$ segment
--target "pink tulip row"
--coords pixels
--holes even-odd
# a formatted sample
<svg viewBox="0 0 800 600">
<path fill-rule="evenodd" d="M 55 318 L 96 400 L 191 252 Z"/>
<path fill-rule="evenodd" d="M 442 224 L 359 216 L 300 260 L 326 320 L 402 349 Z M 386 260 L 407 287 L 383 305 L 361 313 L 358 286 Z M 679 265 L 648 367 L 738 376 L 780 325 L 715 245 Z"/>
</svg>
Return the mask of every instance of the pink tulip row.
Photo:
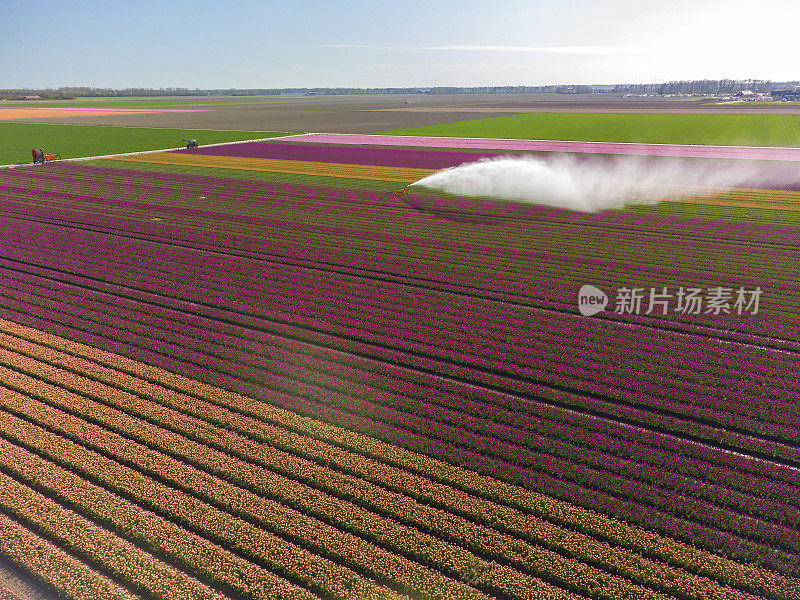
<svg viewBox="0 0 800 600">
<path fill-rule="evenodd" d="M 95 563 L 130 586 L 143 591 L 153 597 L 168 600 L 177 600 L 182 598 L 226 600 L 224 596 L 214 591 L 188 575 L 179 571 L 75 512 L 66 508 L 5 474 L 0 471 L 0 508 L 57 543 Z M 8 443 L 0 441 L 0 448 Z M 133 522 L 128 527 L 137 527 Z"/>
<path fill-rule="evenodd" d="M 21 525 L 21 524 L 0 511 L 0 554 L 25 570 L 34 574 L 43 583 L 72 600 L 139 600 L 138 596 L 75 558 L 54 544 Z M 3 591 L 0 596 L 4 600 L 21 600 L 15 595 L 9 595 L 9 591 Z"/>
<path fill-rule="evenodd" d="M 312 588 L 336 595 L 343 585 L 348 589 L 357 589 L 360 584 L 344 569 L 337 569 L 323 559 L 312 560 L 299 549 L 206 505 L 198 505 L 192 498 L 139 478 L 114 463 L 107 463 L 104 469 L 94 474 L 106 484 L 123 485 L 121 492 L 163 512 L 173 510 L 187 511 L 172 515 L 173 520 L 187 524 L 204 535 L 223 541 L 226 546 L 245 552 L 263 562 L 268 562 L 294 579 L 304 579 Z M 458 597 L 485 597 L 473 589 L 440 576 L 419 565 L 339 531 L 316 520 L 272 502 L 252 513 L 253 508 L 262 501 L 251 496 L 242 506 L 249 507 L 250 515 L 280 534 L 316 548 L 325 554 L 341 557 L 344 562 L 383 580 L 393 581 L 416 593 L 434 597 L 437 590 Z M 460 574 L 471 573 L 480 560 L 476 557 L 441 544 L 434 538 L 394 527 L 392 523 L 358 510 L 346 503 L 338 505 L 318 494 L 317 504 L 328 505 L 325 516 L 349 517 L 363 528 L 363 532 L 386 543 L 396 538 L 406 553 L 430 552 L 423 562 L 441 562 Z M 549 589 L 549 595 L 558 591 L 512 570 L 487 563 L 484 574 L 474 581 L 489 587 L 502 580 L 502 592 L 511 597 L 530 598 L 528 590 Z M 196 444 L 153 428 L 153 433 L 145 440 L 167 448 L 176 443 L 186 446 L 183 458 L 197 464 L 208 451 Z M 262 493 L 277 490 L 294 491 L 295 500 L 309 497 L 310 489 L 304 492 L 290 480 L 277 479 L 263 486 Z M 236 501 L 242 492 L 218 482 L 217 486 L 227 490 L 212 494 L 212 500 L 225 506 Z M 70 466 L 84 472 L 96 471 L 92 464 L 106 461 L 78 456 Z M 196 480 L 199 474 L 191 469 L 180 478 L 185 482 Z M 51 440 L 45 451 L 57 458 L 63 453 L 52 449 L 57 440 Z M 149 469 L 159 477 L 165 477 L 169 467 L 155 468 L 151 465 Z M 42 434 L 27 434 L 25 444 L 36 444 Z M 129 451 L 122 457 L 129 462 L 143 451 L 140 446 L 137 453 Z M 22 424 L 10 430 L 14 436 L 22 435 L 26 427 Z M 365 589 L 358 593 L 379 598 L 377 590 Z M 291 562 L 296 560 L 303 568 L 292 573 Z M 80 423 L 65 428 L 73 434 L 80 429 Z M 80 380 L 72 375 L 72 387 L 80 386 Z M 276 562 L 275 554 L 282 545 L 281 560 Z M 23 386 L 25 379 L 15 380 L 14 385 Z M 47 367 L 42 365 L 39 375 L 44 376 Z M 247 469 L 245 464 L 232 461 L 242 469 Z M 200 522 L 191 515 L 204 515 Z M 262 548 L 276 548 L 267 554 Z M 172 498 L 164 505 L 160 504 L 165 498 Z M 60 404 L 65 405 L 70 400 L 66 397 Z"/>
<path fill-rule="evenodd" d="M 288 459 L 285 457 L 283 458 L 276 459 L 275 463 L 272 466 L 272 468 L 280 468 L 280 465 L 286 465 Z M 271 485 L 266 485 L 264 489 L 273 489 L 282 487 L 282 484 L 269 484 Z M 245 481 L 251 481 L 257 478 L 256 476 L 252 475 L 248 477 L 244 477 Z M 300 468 L 300 473 L 308 471 L 309 466 L 304 467 Z M 311 478 L 319 483 L 320 479 L 318 478 Z M 228 426 L 235 425 L 235 421 L 228 424 Z M 353 492 L 347 492 L 347 496 L 351 496 Z M 253 452 L 253 456 L 257 456 L 257 452 Z M 69 428 L 70 431 L 74 431 L 74 428 Z M 197 455 L 196 450 L 192 455 Z M 191 405 L 191 401 L 187 404 Z M 216 414 L 220 414 L 218 410 Z M 676 576 L 673 573 L 672 577 Z M 269 441 L 268 439 L 264 441 Z M 305 476 L 308 477 L 308 475 Z"/>
<path fill-rule="evenodd" d="M 789 161 L 800 161 L 800 150 L 793 148 L 780 148 L 737 146 L 710 146 L 667 144 L 624 143 L 545 140 L 443 137 L 403 135 L 310 133 L 296 135 L 287 139 L 292 142 L 308 142 L 316 144 L 341 144 L 408 147 L 443 148 L 552 152 L 592 153 L 620 155 L 627 154 L 645 156 L 672 156 L 682 158 L 714 158 Z"/>
<path fill-rule="evenodd" d="M 624 569 L 627 562 L 631 565 L 627 568 L 639 567 L 636 579 L 643 578 L 652 585 L 658 583 L 674 591 L 680 591 L 682 596 L 710 598 L 714 597 L 725 598 L 733 598 L 738 597 L 736 590 L 721 588 L 713 585 L 707 580 L 689 576 L 684 572 L 667 567 L 661 564 L 636 558 L 626 553 L 617 552 L 618 556 L 615 561 L 615 570 Z M 592 568 L 580 567 L 579 563 L 563 559 L 551 552 L 530 550 L 534 551 L 538 557 L 528 566 L 537 570 L 546 569 L 550 578 L 561 579 L 574 585 L 591 576 Z M 126 470 L 115 467 L 116 463 L 108 463 L 100 457 L 87 457 L 79 455 L 71 460 L 69 465 L 72 470 L 77 468 L 79 472 L 87 472 L 94 471 L 103 474 L 99 475 L 105 482 L 122 481 L 130 475 L 124 475 Z M 40 450 L 60 456 L 70 455 L 75 456 L 75 452 L 70 452 L 53 447 L 53 443 L 63 447 L 64 443 L 58 438 L 48 440 L 48 435 L 34 430 L 26 434 L 26 425 L 22 424 L 10 424 L 9 428 L 15 437 L 23 436 L 22 440 L 27 444 L 37 444 Z M 631 585 L 618 578 L 604 576 L 587 589 L 595 588 L 601 580 L 605 584 L 593 591 L 601 597 L 617 598 L 624 589 L 629 589 Z M 252 485 L 257 485 L 263 491 L 279 489 L 292 488 L 292 481 L 276 482 L 270 482 L 264 479 L 264 475 L 251 469 L 250 473 L 240 473 L 237 478 Z M 159 465 L 153 463 L 154 453 L 149 452 L 151 458 L 147 461 L 149 470 L 153 470 L 162 477 L 169 477 L 169 473 L 175 471 L 175 466 L 170 467 L 169 463 Z M 142 446 L 137 450 L 133 450 L 129 442 L 125 448 L 119 448 L 115 451 L 129 461 L 134 460 L 136 456 L 142 452 Z M 214 510 L 198 509 L 197 513 L 208 514 L 209 519 L 213 517 L 218 528 L 224 528 L 225 517 L 214 517 Z M 505 581 L 504 590 L 505 594 L 514 595 L 513 590 L 508 588 L 514 583 L 507 572 L 503 577 L 498 573 L 496 579 Z M 75 423 L 62 422 L 61 427 L 75 435 L 81 428 Z M 179 498 L 172 493 L 172 501 L 168 504 L 182 506 L 191 505 L 191 500 Z M 299 472 L 305 472 L 305 477 L 318 482 L 325 481 L 317 477 L 311 476 L 308 470 L 312 466 L 308 463 L 305 467 L 301 467 Z M 202 450 L 184 451 L 187 458 L 202 456 Z M 238 495 L 229 493 L 220 495 L 226 505 L 231 503 L 231 499 Z M 368 530 L 377 531 L 386 530 L 386 525 L 373 524 L 368 526 Z M 134 489 L 147 489 L 149 484 L 140 480 L 137 484 L 131 483 Z M 334 506 L 328 514 L 328 518 L 333 518 L 342 511 L 341 505 L 337 510 Z M 295 526 L 294 530 L 308 531 L 309 535 L 313 535 L 313 528 L 306 526 Z M 285 466 L 290 460 L 286 457 L 282 458 L 278 457 L 274 464 Z M 585 546 L 586 539 L 581 540 L 583 536 L 572 534 L 573 539 L 572 544 L 582 541 Z M 147 496 L 157 498 L 163 498 L 164 492 L 153 492 Z M 635 594 L 639 597 L 647 597 L 647 590 L 639 589 Z M 183 481 L 192 481 L 197 479 L 197 474 L 183 477 Z M 95 440 L 102 439 L 102 434 L 96 434 L 87 436 Z M 602 555 L 604 547 L 606 554 L 611 549 L 601 544 L 597 549 L 601 550 Z M 168 447 L 163 440 L 155 439 L 159 446 Z M 296 495 L 293 504 L 308 493 Z M 575 553 L 576 549 L 567 542 L 566 547 Z M 126 495 L 137 494 L 130 489 L 126 489 Z M 603 588 L 607 588 L 610 595 L 606 596 L 602 593 Z M 559 530 L 550 526 L 550 535 Z M 569 539 L 570 533 L 562 531 L 561 536 L 565 536 Z M 553 561 L 557 562 L 547 569 L 546 564 Z M 208 484 L 203 484 L 200 489 L 208 490 Z M 154 438 L 146 440 L 153 444 Z M 580 554 L 580 545 L 576 550 Z M 320 537 L 318 533 L 312 537 Z M 318 506 L 314 512 L 319 512 Z M 257 454 L 257 450 L 250 453 Z M 265 481 L 259 485 L 258 481 Z M 352 491 L 346 494 L 351 496 Z M 358 520 L 363 521 L 363 516 Z M 51 433 L 49 437 L 54 438 Z M 655 573 L 658 577 L 654 578 Z"/>
<path fill-rule="evenodd" d="M 194 399 L 175 407 L 198 410 L 197 398 L 206 398 L 212 402 L 209 406 L 214 420 L 219 421 L 225 413 L 213 408 L 218 402 L 240 413 L 253 414 L 263 419 L 259 427 L 261 438 L 265 443 L 290 450 L 324 464 L 334 465 L 365 480 L 374 481 L 387 489 L 403 491 L 412 489 L 427 502 L 444 506 L 450 512 L 469 515 L 477 521 L 508 529 L 517 535 L 526 536 L 544 526 L 551 528 L 539 539 L 539 543 L 565 536 L 575 536 L 570 543 L 579 545 L 588 539 L 576 533 L 552 528 L 536 518 L 464 493 L 455 488 L 435 483 L 429 479 L 387 466 L 387 463 L 399 463 L 412 471 L 440 475 L 453 470 L 451 481 L 460 488 L 471 488 L 482 495 L 493 495 L 484 483 L 472 488 L 471 480 L 480 481 L 481 477 L 468 472 L 460 472 L 438 462 L 345 430 L 304 418 L 262 403 L 126 359 L 33 330 L 12 326 L 11 332 L 37 343 L 24 346 L 25 354 L 32 354 L 37 345 L 45 343 L 56 350 L 65 349 L 86 359 L 69 365 L 102 381 L 104 375 L 118 381 L 114 369 L 122 367 L 127 372 L 166 385 L 171 389 L 182 389 L 193 394 Z M 383 512 L 390 512 L 395 505 L 395 515 L 408 517 L 420 512 L 398 496 L 388 496 L 389 503 L 375 505 L 374 494 L 357 492 L 366 484 L 341 479 L 333 487 L 347 485 L 347 496 L 377 507 Z M 163 400 L 168 397 L 174 402 L 183 396 L 165 395 L 163 389 L 138 379 L 126 379 L 126 386 L 144 396 Z M 543 505 L 521 504 L 524 508 L 559 520 L 563 520 L 563 511 L 546 509 L 554 501 L 542 496 Z M 265 424 L 269 422 L 286 423 L 296 430 L 305 432 L 316 440 L 329 439 L 337 445 L 331 445 L 318 441 L 310 443 L 306 438 Z M 743 582 L 718 557 L 712 572 L 727 579 Z M 643 549 L 666 548 L 664 541 L 650 535 Z M 381 464 L 340 449 L 336 446 L 358 450 L 381 460 Z M 752 583 L 762 579 L 765 573 L 750 572 L 743 577 Z M 629 547 L 632 540 L 614 537 L 614 543 Z M 669 554 L 671 563 L 682 553 L 677 547 Z M 428 529 L 435 529 L 435 521 L 426 520 L 420 523 Z M 624 564 L 623 554 L 611 559 L 613 564 Z M 507 493 L 498 491 L 498 498 L 509 498 Z M 604 519 L 597 514 L 587 523 Z M 278 459 L 275 469 L 287 463 Z M 653 572 L 656 566 L 650 565 L 644 572 Z M 505 484 L 491 481 L 500 490 Z M 293 476 L 310 468 L 308 464 Z M 581 509 L 570 507 L 577 515 Z M 133 451 L 123 448 L 123 455 Z M 167 472 L 161 466 L 159 472 Z M 95 361 L 105 366 L 100 368 Z"/>
</svg>

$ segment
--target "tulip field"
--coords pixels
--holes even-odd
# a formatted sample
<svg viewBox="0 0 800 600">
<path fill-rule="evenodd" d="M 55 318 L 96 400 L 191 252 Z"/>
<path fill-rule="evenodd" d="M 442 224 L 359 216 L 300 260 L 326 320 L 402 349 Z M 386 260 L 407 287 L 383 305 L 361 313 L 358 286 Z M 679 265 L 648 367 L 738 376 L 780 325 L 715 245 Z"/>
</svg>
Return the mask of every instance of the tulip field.
<svg viewBox="0 0 800 600">
<path fill-rule="evenodd" d="M 688 197 L 678 184 L 669 202 L 644 209 L 583 213 L 500 200 L 448 196 L 404 188 L 437 170 L 512 151 L 493 145 L 354 143 L 300 136 L 85 162 L 55 162 L 0 171 L 0 557 L 57 599 L 597 600 L 800 600 L 800 179 L 789 159 L 765 161 L 761 183 Z M 656 293 L 706 291 L 703 310 L 681 312 L 672 304 L 647 311 Z M 592 317 L 578 313 L 579 288 L 589 283 L 613 297 L 606 310 Z M 622 289 L 643 289 L 642 310 L 613 310 Z M 759 306 L 737 304 L 736 295 L 759 289 Z M 18 597 L 0 584 L 0 600 Z"/>
</svg>

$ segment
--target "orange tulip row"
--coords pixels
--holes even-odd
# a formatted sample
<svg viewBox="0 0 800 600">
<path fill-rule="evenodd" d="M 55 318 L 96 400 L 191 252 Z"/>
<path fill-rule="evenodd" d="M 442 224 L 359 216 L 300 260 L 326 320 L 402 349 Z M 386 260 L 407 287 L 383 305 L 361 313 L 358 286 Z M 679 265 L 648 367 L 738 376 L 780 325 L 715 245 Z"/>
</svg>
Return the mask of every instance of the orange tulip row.
<svg viewBox="0 0 800 600">
<path fill-rule="evenodd" d="M 558 527 L 531 516 L 523 516 L 519 524 L 541 542 L 552 544 L 569 555 L 609 566 L 616 571 L 669 592 L 680 591 L 682 595 L 713 598 L 736 597 L 736 592 L 707 580 L 622 549 L 617 549 L 579 533 Z M 333 473 L 326 474 L 325 469 L 287 455 L 274 461 L 271 467 L 284 468 L 293 461 L 297 464 L 294 476 L 303 476 L 321 486 L 370 503 L 383 512 L 393 510 L 399 516 L 405 515 L 421 525 L 467 544 L 475 545 L 475 540 L 486 535 L 486 529 L 444 512 L 424 508 L 396 494 L 375 492 L 362 482 Z M 559 573 L 569 573 L 567 581 L 579 581 L 581 577 L 575 569 L 586 569 L 584 565 L 517 541 L 513 541 L 493 532 L 478 549 L 484 552 L 493 550 L 500 560 L 516 563 L 528 569 L 545 573 L 560 580 Z M 159 395 L 157 386 L 132 378 L 124 378 L 124 386 L 137 386 L 137 391 L 152 397 Z M 91 363 L 76 363 L 72 358 L 72 367 L 91 371 L 94 376 L 106 377 L 112 374 Z M 264 489 L 291 489 L 293 482 L 279 480 L 264 484 Z M 233 414 L 234 419 L 223 422 L 228 427 L 240 427 L 248 420 Z M 329 519 L 337 519 L 338 509 L 335 504 L 322 513 Z M 182 396 L 170 391 L 165 395 L 161 388 L 161 401 L 167 401 L 171 397 L 173 402 Z M 265 478 L 257 472 L 241 478 L 251 483 Z M 217 409 L 212 416 L 217 420 L 226 418 L 227 411 Z M 320 515 L 320 508 L 324 503 L 303 507 Z M 371 472 L 392 470 L 373 463 Z M 284 431 L 283 442 L 300 436 Z M 289 500 L 296 503 L 304 494 L 296 491 Z M 236 397 L 235 395 L 216 390 L 217 395 Z M 185 399 L 199 407 L 204 406 L 195 399 Z M 462 513 L 465 507 L 457 500 L 456 508 Z M 189 382 L 196 393 L 201 384 Z M 327 454 L 324 460 L 342 461 Z M 321 445 L 317 442 L 305 445 L 316 448 Z M 277 429 L 262 424 L 263 430 Z M 257 447 L 252 459 L 259 459 Z M 188 455 L 196 458 L 199 453 L 193 452 Z M 147 366 L 150 375 L 157 374 Z M 451 489 L 444 497 L 456 492 Z M 354 467 L 352 459 L 347 467 Z M 317 475 L 310 474 L 316 469 Z"/>
<path fill-rule="evenodd" d="M 99 573 L 2 513 L 0 513 L 0 554 L 11 561 L 37 576 L 40 580 L 72 600 L 139 600 L 136 596 L 107 577 Z M 14 595 L 9 596 L 7 590 L 0 594 L 0 600 L 20 600 Z"/>
<path fill-rule="evenodd" d="M 226 600 L 224 596 L 214 591 L 188 575 L 174 568 L 96 524 L 4 474 L 0 472 L 0 509 L 8 513 L 67 547 L 73 552 L 103 565 L 105 569 L 131 586 L 161 600 L 179 600 L 185 598 L 200 600 Z M 134 529 L 141 525 L 133 522 L 128 525 Z M 45 578 L 49 579 L 48 571 L 44 570 Z"/>
</svg>

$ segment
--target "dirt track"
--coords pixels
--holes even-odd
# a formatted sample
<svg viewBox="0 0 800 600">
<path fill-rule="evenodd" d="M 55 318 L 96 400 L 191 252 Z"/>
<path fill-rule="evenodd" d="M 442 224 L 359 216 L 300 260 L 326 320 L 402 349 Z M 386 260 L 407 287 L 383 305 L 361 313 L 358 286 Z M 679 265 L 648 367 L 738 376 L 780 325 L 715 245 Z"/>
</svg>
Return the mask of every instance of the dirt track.
<svg viewBox="0 0 800 600">
<path fill-rule="evenodd" d="M 461 95 L 387 95 L 292 97 L 277 101 L 241 101 L 231 100 L 230 104 L 205 106 L 210 110 L 188 113 L 137 114 L 95 116 L 81 116 L 41 119 L 19 119 L 33 122 L 190 128 L 358 133 L 371 133 L 407 127 L 431 125 L 488 117 L 533 112 L 735 113 L 800 113 L 800 105 L 779 103 L 748 103 L 721 105 L 710 105 L 695 101 L 628 99 L 613 94 L 581 95 L 530 94 L 465 94 Z"/>
</svg>

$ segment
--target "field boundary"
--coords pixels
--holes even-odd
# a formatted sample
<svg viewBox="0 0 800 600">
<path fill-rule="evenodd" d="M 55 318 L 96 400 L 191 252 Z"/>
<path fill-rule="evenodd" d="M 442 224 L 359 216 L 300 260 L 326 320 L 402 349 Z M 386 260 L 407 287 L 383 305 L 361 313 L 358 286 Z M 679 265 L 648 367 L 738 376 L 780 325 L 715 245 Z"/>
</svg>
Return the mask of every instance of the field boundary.
<svg viewBox="0 0 800 600">
<path fill-rule="evenodd" d="M 379 134 L 339 134 L 323 132 L 310 132 L 295 136 L 297 142 L 414 147 L 453 148 L 561 153 L 613 154 L 640 156 L 742 160 L 762 160 L 792 162 L 800 162 L 800 147 L 776 146 L 753 146 L 657 143 L 536 139 L 516 138 L 476 137 Z M 555 148 L 560 145 L 567 147 Z"/>
<path fill-rule="evenodd" d="M 68 162 L 90 160 L 113 158 L 117 157 L 147 154 L 172 151 L 184 149 L 185 146 L 171 148 L 129 152 L 85 157 L 76 157 L 60 159 L 56 162 Z M 211 147 L 223 145 L 240 144 L 242 143 L 266 141 L 274 139 L 284 139 L 305 134 L 290 134 L 290 135 L 265 138 L 251 139 L 228 142 L 205 144 L 201 147 Z M 24 163 L 0 165 L 0 168 L 12 168 L 31 165 L 35 163 L 29 162 Z M 217 130 L 208 130 L 212 132 Z"/>
</svg>

